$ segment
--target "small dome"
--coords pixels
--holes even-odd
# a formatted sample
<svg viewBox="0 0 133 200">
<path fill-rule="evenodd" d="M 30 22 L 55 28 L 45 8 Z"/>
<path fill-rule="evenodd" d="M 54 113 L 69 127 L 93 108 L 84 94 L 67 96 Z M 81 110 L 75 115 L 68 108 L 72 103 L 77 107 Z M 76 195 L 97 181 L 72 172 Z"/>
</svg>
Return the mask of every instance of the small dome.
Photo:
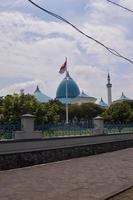
<svg viewBox="0 0 133 200">
<path fill-rule="evenodd" d="M 98 104 L 100 106 L 104 108 L 105 108 L 109 106 L 104 102 L 102 98 L 101 99 Z"/>
<path fill-rule="evenodd" d="M 120 98 L 118 99 L 121 100 L 129 100 L 129 98 L 125 96 L 125 95 L 122 91 L 122 94 Z"/>
<path fill-rule="evenodd" d="M 73 98 L 77 97 L 80 93 L 79 87 L 78 86 L 75 81 L 71 78 L 68 72 L 67 73 L 66 77 L 61 81 L 61 82 L 57 89 L 56 96 L 57 100 L 58 99 L 66 98 L 66 80 L 67 82 L 67 88 L 68 94 L 68 98 Z"/>
<path fill-rule="evenodd" d="M 46 103 L 50 101 L 50 97 L 49 97 L 41 92 L 39 88 L 39 87 L 38 85 L 35 91 L 34 90 L 34 95 L 38 101 L 43 102 L 41 103 Z"/>
<path fill-rule="evenodd" d="M 128 100 L 128 101 L 132 101 L 133 100 L 128 98 L 128 96 L 127 98 L 123 92 L 122 93 L 121 97 L 113 102 L 114 103 L 122 102 Z"/>
</svg>

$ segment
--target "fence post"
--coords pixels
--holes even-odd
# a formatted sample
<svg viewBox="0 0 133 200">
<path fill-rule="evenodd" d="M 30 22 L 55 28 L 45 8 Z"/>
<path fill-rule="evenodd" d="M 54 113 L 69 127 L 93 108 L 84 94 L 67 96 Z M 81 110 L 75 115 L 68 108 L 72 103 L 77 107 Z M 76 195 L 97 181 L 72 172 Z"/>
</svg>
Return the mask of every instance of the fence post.
<svg viewBox="0 0 133 200">
<path fill-rule="evenodd" d="M 104 133 L 104 121 L 102 117 L 98 116 L 93 119 L 94 127 L 93 133 L 97 135 L 105 134 Z"/>
<path fill-rule="evenodd" d="M 26 133 L 32 133 L 34 130 L 34 118 L 36 117 L 30 114 L 25 114 L 21 116 L 21 130 L 25 132 Z"/>
<path fill-rule="evenodd" d="M 15 139 L 33 139 L 42 138 L 41 131 L 34 131 L 34 122 L 35 116 L 34 116 L 30 114 L 25 114 L 21 116 L 21 131 L 16 131 L 15 134 Z"/>
</svg>

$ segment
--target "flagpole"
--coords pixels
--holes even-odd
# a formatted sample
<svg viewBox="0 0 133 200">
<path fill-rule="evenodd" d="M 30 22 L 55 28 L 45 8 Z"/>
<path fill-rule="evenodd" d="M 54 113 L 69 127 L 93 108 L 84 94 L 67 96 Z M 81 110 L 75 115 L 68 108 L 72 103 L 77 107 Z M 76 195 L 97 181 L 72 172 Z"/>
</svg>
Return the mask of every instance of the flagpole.
<svg viewBox="0 0 133 200">
<path fill-rule="evenodd" d="M 68 109 L 68 83 L 67 85 L 68 81 L 68 76 L 67 78 L 68 74 L 68 71 L 66 67 L 66 124 L 70 123 L 69 122 Z M 66 64 L 67 62 L 67 57 L 66 59 Z"/>
</svg>

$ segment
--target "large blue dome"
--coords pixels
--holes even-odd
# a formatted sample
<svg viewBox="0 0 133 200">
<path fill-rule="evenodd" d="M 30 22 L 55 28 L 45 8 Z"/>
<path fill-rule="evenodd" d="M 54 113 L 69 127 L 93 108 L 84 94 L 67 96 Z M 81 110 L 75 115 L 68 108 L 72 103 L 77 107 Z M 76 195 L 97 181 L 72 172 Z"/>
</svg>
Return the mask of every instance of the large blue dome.
<svg viewBox="0 0 133 200">
<path fill-rule="evenodd" d="M 66 80 L 67 82 L 67 88 L 68 94 L 68 98 L 73 98 L 77 97 L 80 93 L 79 87 L 78 86 L 75 81 L 71 78 L 68 72 L 67 73 L 66 77 L 61 81 L 61 82 L 57 89 L 56 96 L 57 100 L 58 99 L 66 98 Z"/>
</svg>

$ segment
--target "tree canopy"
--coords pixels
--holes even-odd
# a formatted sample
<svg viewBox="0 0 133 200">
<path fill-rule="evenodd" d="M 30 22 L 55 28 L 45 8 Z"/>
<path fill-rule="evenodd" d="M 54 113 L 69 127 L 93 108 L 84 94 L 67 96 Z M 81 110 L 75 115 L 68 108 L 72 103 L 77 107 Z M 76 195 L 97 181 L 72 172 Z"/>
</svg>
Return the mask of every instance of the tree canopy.
<svg viewBox="0 0 133 200">
<path fill-rule="evenodd" d="M 133 107 L 130 105 L 132 105 L 130 101 L 130 103 L 126 101 L 125 102 L 117 103 L 112 104 L 102 115 L 103 116 L 105 121 L 107 122 L 120 123 L 124 123 L 133 121 Z"/>
<path fill-rule="evenodd" d="M 40 123 L 44 122 L 45 123 L 50 123 L 65 122 L 65 105 L 56 100 L 52 100 L 47 103 L 41 103 L 33 96 L 29 94 L 15 94 L 11 95 L 8 95 L 4 97 L 0 97 L 0 122 L 2 123 L 9 122 L 13 123 L 20 120 L 20 116 L 29 113 L 35 115 L 36 119 L 37 122 Z M 75 120 L 78 121 L 83 121 L 81 120 L 88 121 L 99 115 L 104 117 L 105 122 L 121 123 L 126 122 L 132 122 L 133 120 L 133 101 L 124 101 L 126 102 L 117 103 L 113 103 L 110 107 L 106 109 L 102 109 L 99 105 L 92 103 L 85 103 L 80 105 L 74 104 L 69 105 L 69 121 L 71 122 Z"/>
<path fill-rule="evenodd" d="M 65 120 L 65 105 L 61 104 L 60 102 L 56 100 L 52 100 L 47 103 L 40 103 L 34 96 L 27 94 L 28 95 L 23 94 L 19 95 L 20 94 L 12 94 L 14 95 L 9 95 L 0 98 L 0 122 L 15 122 L 19 120 L 21 115 L 28 113 L 32 114 L 36 116 L 36 121 L 38 122 L 42 122 L 49 123 L 49 122 L 53 123 L 60 122 L 64 122 Z M 102 109 L 97 105 L 93 103 L 84 103 L 86 104 L 76 105 L 69 105 L 69 120 L 71 121 L 75 118 L 75 116 L 78 121 L 83 120 L 89 120 L 95 117 L 103 112 L 103 109 Z"/>
</svg>

